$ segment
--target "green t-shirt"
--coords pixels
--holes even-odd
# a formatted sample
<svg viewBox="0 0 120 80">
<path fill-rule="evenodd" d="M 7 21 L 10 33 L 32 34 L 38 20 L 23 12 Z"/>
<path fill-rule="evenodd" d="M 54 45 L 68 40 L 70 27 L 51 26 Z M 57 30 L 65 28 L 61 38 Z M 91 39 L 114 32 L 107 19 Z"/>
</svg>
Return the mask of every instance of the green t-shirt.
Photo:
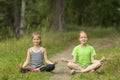
<svg viewBox="0 0 120 80">
<path fill-rule="evenodd" d="M 72 54 L 75 58 L 76 56 L 77 61 L 76 61 L 78 65 L 82 66 L 86 66 L 85 67 L 91 64 L 91 57 L 95 55 L 96 55 L 95 51 L 93 47 L 89 45 L 84 46 L 84 47 L 80 45 L 76 46 L 73 50 Z"/>
</svg>

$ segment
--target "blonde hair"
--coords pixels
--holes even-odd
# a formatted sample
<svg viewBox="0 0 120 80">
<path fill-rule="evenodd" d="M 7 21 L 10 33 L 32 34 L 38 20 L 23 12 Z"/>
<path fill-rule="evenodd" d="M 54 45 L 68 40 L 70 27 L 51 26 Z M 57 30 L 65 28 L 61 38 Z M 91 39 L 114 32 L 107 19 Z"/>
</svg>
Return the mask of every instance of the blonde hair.
<svg viewBox="0 0 120 80">
<path fill-rule="evenodd" d="M 37 32 L 33 32 L 32 35 L 32 40 L 34 36 L 38 36 L 38 37 L 40 40 L 39 46 L 40 44 L 41 46 L 41 38 L 40 34 Z"/>
</svg>

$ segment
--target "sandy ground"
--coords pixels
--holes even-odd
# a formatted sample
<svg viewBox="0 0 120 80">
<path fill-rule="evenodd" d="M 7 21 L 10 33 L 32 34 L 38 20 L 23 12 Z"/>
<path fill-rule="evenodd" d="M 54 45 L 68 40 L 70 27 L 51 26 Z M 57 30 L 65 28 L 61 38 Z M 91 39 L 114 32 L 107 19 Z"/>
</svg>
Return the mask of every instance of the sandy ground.
<svg viewBox="0 0 120 80">
<path fill-rule="evenodd" d="M 59 61 L 57 65 L 56 66 L 55 70 L 53 72 L 54 75 L 48 80 L 70 80 L 71 78 L 70 69 L 67 67 L 65 62 L 61 62 L 60 59 L 61 58 L 72 59 L 71 53 L 75 45 L 70 46 L 68 49 L 67 49 L 53 56 L 52 59 L 54 61 L 58 60 Z"/>
</svg>

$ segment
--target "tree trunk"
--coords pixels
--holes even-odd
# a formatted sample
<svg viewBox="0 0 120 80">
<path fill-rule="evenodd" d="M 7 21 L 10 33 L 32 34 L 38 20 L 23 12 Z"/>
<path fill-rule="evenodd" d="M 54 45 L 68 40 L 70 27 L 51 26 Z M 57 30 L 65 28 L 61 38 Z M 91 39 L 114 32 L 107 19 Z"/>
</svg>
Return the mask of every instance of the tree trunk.
<svg viewBox="0 0 120 80">
<path fill-rule="evenodd" d="M 21 5 L 21 19 L 20 26 L 20 30 L 19 31 L 20 35 L 23 35 L 24 33 L 23 28 L 24 30 L 25 24 L 25 0 L 22 0 Z"/>
<path fill-rule="evenodd" d="M 65 28 L 64 14 L 64 9 L 65 1 L 63 0 L 51 0 L 51 14 L 50 18 L 51 28 L 55 30 L 64 30 Z"/>
<path fill-rule="evenodd" d="M 17 36 L 19 32 L 19 22 L 20 24 L 19 19 L 18 6 L 18 0 L 14 0 L 14 25 L 13 30 L 15 34 L 15 36 Z"/>
</svg>

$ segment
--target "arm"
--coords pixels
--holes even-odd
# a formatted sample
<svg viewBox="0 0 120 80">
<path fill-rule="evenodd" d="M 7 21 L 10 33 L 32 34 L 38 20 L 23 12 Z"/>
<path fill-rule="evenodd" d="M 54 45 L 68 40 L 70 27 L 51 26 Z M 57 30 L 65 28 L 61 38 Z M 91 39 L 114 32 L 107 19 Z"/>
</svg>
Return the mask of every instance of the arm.
<svg viewBox="0 0 120 80">
<path fill-rule="evenodd" d="M 46 63 L 51 64 L 55 64 L 51 62 L 48 58 L 45 47 L 43 50 L 44 52 L 44 59 Z"/>
<path fill-rule="evenodd" d="M 95 59 L 94 58 L 92 55 L 91 60 L 92 64 L 93 63 Z"/>
<path fill-rule="evenodd" d="M 72 54 L 73 58 L 70 60 L 64 59 L 66 58 L 61 58 L 61 61 L 66 62 L 70 62 L 75 63 L 77 59 L 76 56 L 76 55 L 78 52 L 77 48 L 75 47 L 72 52 Z"/>
<path fill-rule="evenodd" d="M 76 57 L 73 56 L 73 59 L 69 60 L 65 59 L 66 58 L 62 58 L 60 59 L 64 62 L 71 62 L 75 63 L 76 61 Z"/>
<path fill-rule="evenodd" d="M 28 64 L 30 60 L 30 54 L 28 49 L 27 54 L 27 56 L 25 61 L 23 65 L 22 66 L 23 68 L 28 65 Z"/>
<path fill-rule="evenodd" d="M 99 61 L 102 62 L 106 61 L 106 58 L 104 56 L 99 60 L 97 60 L 93 57 L 91 57 L 91 62 L 94 63 Z"/>
<path fill-rule="evenodd" d="M 98 61 L 99 60 L 96 60 L 92 55 L 91 60 L 91 62 L 94 63 Z"/>
</svg>

